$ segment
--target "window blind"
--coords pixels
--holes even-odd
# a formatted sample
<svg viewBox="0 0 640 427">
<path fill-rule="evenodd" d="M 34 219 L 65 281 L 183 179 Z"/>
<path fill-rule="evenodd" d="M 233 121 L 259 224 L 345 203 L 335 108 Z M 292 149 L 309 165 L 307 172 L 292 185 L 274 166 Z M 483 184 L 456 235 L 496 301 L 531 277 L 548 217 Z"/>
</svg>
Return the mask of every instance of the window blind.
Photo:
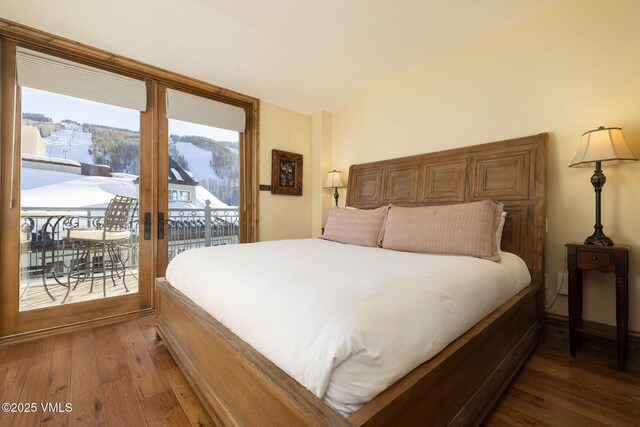
<svg viewBox="0 0 640 427">
<path fill-rule="evenodd" d="M 170 89 L 167 89 L 167 114 L 169 118 L 229 130 L 240 132 L 244 132 L 246 119 L 245 110 L 239 107 L 205 98 Z"/>
<path fill-rule="evenodd" d="M 146 85 L 144 81 L 136 79 L 28 49 L 17 48 L 17 76 L 19 85 L 31 88 L 113 105 L 142 111 L 146 110 L 147 98 Z"/>
</svg>

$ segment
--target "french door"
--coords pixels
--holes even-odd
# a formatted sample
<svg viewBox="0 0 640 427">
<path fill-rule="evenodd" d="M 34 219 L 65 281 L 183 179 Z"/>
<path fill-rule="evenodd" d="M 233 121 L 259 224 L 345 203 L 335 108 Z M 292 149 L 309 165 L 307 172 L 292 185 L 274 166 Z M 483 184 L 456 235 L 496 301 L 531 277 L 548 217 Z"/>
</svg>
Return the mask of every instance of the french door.
<svg viewBox="0 0 640 427">
<path fill-rule="evenodd" d="M 153 211 L 152 146 L 153 112 L 146 109 L 154 95 L 150 82 L 124 76 L 2 40 L 2 99 L 1 204 L 2 273 L 0 286 L 1 308 L 0 337 L 112 317 L 152 307 L 153 241 L 150 234 L 145 235 L 144 213 Z M 118 96 L 117 89 L 122 87 L 126 90 Z"/>
<path fill-rule="evenodd" d="M 158 210 L 160 215 L 158 223 L 163 231 L 158 246 L 158 274 L 163 275 L 170 260 L 180 253 L 194 248 L 232 244 L 251 241 L 251 237 L 243 225 L 247 223 L 245 164 L 242 160 L 245 153 L 244 134 L 246 127 L 246 114 L 243 108 L 220 102 L 205 94 L 175 89 L 161 83 L 158 87 L 159 98 L 167 101 L 160 103 L 158 111 L 159 133 L 159 183 L 161 187 Z"/>
<path fill-rule="evenodd" d="M 154 308 L 154 278 L 164 275 L 169 260 L 180 252 L 197 247 L 255 241 L 257 237 L 257 137 L 258 100 L 119 58 L 120 69 L 112 69 L 100 53 L 93 55 L 87 46 L 80 56 L 71 49 L 66 51 L 51 36 L 30 30 L 37 47 L 19 44 L 20 34 L 5 39 L 0 28 L 0 257 L 0 341 L 10 336 L 121 317 Z"/>
</svg>

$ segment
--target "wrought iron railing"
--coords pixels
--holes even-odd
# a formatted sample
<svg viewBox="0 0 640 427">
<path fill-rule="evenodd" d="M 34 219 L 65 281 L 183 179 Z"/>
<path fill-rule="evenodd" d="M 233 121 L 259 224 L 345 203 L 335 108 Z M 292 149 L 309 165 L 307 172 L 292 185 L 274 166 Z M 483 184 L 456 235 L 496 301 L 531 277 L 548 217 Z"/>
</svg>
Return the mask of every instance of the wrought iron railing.
<svg viewBox="0 0 640 427">
<path fill-rule="evenodd" d="M 107 208 L 55 208 L 23 207 L 21 211 L 22 220 L 20 229 L 22 253 L 21 269 L 37 274 L 43 274 L 43 251 L 57 251 L 56 255 L 44 261 L 50 269 L 62 274 L 64 269 L 66 252 L 65 245 L 65 233 L 69 228 L 99 226 Z M 169 214 L 165 224 L 168 232 L 169 259 L 180 253 L 192 248 L 239 243 L 239 216 L 237 207 L 219 208 L 212 208 L 208 199 L 204 208 L 182 209 L 169 208 Z M 132 255 L 129 259 L 129 267 L 137 267 L 137 245 L 139 238 L 139 216 L 137 211 L 132 218 Z"/>
<path fill-rule="evenodd" d="M 169 259 L 182 252 L 192 248 L 231 244 L 239 243 L 239 219 L 238 208 L 234 207 L 222 208 L 211 208 L 210 201 L 206 200 L 206 206 L 201 209 L 169 209 L 169 218 L 167 222 L 169 237 Z"/>
</svg>

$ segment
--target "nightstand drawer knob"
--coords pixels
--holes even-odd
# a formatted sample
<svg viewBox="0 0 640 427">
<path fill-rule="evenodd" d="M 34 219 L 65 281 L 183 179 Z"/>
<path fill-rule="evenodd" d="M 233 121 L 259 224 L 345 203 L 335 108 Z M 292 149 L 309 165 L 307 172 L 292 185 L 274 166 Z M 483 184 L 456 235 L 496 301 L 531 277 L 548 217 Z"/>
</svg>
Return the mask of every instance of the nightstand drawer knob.
<svg viewBox="0 0 640 427">
<path fill-rule="evenodd" d="M 600 257 L 594 256 L 593 255 L 591 259 L 594 261 L 597 261 L 599 258 Z"/>
</svg>

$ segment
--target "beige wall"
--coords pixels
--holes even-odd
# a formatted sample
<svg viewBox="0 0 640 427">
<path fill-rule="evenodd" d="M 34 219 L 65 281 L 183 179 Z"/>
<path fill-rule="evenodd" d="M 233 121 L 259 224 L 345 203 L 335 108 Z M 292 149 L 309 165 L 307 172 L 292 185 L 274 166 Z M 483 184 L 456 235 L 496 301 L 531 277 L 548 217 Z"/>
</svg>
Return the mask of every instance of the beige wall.
<svg viewBox="0 0 640 427">
<path fill-rule="evenodd" d="M 312 236 L 317 237 L 321 235 L 329 209 L 334 203 L 332 196 L 332 190 L 324 189 L 323 186 L 327 177 L 328 172 L 333 169 L 332 164 L 332 114 L 322 111 L 312 115 L 312 163 L 313 167 L 312 194 Z"/>
<path fill-rule="evenodd" d="M 261 101 L 260 110 L 260 157 L 259 166 L 260 184 L 271 185 L 271 155 L 272 149 L 285 150 L 303 155 L 303 196 L 274 195 L 267 191 L 261 191 L 259 198 L 259 237 L 260 241 L 311 237 L 312 172 L 311 151 L 311 117 L 266 103 Z"/>
<path fill-rule="evenodd" d="M 350 164 L 421 153 L 545 132 L 550 132 L 548 163 L 548 225 L 546 267 L 552 286 L 548 294 L 555 295 L 555 276 L 566 269 L 565 243 L 582 240 L 594 230 L 594 194 L 589 180 L 592 170 L 568 168 L 583 133 L 600 125 L 621 126 L 633 151 L 640 156 L 640 24 L 640 1 L 570 0 L 557 7 L 497 34 L 484 38 L 371 86 L 334 113 L 332 154 L 334 167 L 347 171 Z M 640 162 L 622 166 L 606 168 L 607 182 L 603 192 L 603 222 L 606 232 L 614 241 L 631 244 L 630 317 L 631 330 L 640 331 L 640 182 Z M 585 318 L 613 324 L 615 320 L 613 282 L 595 274 L 587 274 L 585 294 Z M 561 314 L 567 313 L 567 297 L 561 296 L 550 311 Z"/>
</svg>

